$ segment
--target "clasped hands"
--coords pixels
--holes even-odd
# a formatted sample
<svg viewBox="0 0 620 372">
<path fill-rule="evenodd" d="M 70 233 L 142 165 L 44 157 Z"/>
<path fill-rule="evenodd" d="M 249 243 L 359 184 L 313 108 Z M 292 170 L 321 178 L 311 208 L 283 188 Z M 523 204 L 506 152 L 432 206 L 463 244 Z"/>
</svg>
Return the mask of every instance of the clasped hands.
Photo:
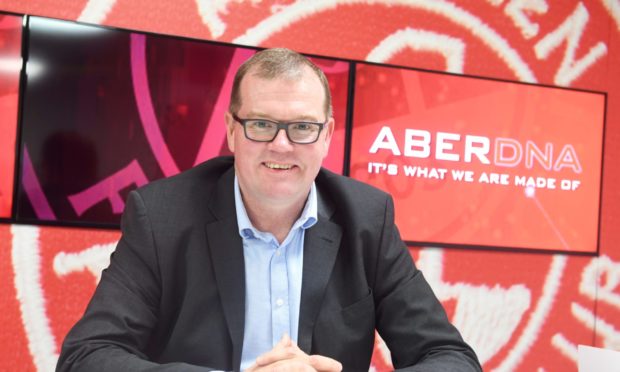
<svg viewBox="0 0 620 372">
<path fill-rule="evenodd" d="M 279 372 L 298 371 L 321 372 L 338 372 L 342 370 L 341 363 L 333 359 L 319 355 L 308 355 L 304 352 L 285 334 L 273 349 L 258 357 L 253 365 L 244 372 Z"/>
</svg>

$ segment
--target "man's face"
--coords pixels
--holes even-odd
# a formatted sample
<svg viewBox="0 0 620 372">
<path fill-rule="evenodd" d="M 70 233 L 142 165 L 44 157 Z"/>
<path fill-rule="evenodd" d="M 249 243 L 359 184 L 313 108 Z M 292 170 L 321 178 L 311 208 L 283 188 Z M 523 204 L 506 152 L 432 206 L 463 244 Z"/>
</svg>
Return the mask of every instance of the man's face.
<svg viewBox="0 0 620 372">
<path fill-rule="evenodd" d="M 231 113 L 226 113 L 228 147 L 235 156 L 235 169 L 244 199 L 284 205 L 305 200 L 311 185 L 317 174 L 324 158 L 327 154 L 334 126 L 333 118 L 330 118 L 316 142 L 311 144 L 297 144 L 289 141 L 284 130 L 280 130 L 273 142 L 257 142 L 247 139 L 244 134 L 243 126 L 232 118 Z M 319 79 L 309 67 L 305 67 L 301 79 L 278 79 L 268 80 L 257 77 L 250 70 L 241 82 L 240 89 L 241 106 L 236 114 L 240 119 L 264 119 L 283 122 L 300 121 L 325 122 L 324 101 L 324 92 Z"/>
</svg>

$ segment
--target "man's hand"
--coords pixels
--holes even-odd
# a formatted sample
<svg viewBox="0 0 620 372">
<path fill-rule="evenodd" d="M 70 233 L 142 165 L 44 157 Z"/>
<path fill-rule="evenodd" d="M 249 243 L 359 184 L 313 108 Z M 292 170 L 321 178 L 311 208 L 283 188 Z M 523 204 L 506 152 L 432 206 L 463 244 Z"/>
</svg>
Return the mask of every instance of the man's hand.
<svg viewBox="0 0 620 372">
<path fill-rule="evenodd" d="M 338 372 L 342 370 L 342 364 L 333 359 L 319 355 L 307 355 L 293 342 L 288 335 L 284 335 L 277 345 L 270 351 L 258 357 L 254 365 L 245 371 L 248 372 L 261 372 L 298 371 L 321 372 Z"/>
</svg>

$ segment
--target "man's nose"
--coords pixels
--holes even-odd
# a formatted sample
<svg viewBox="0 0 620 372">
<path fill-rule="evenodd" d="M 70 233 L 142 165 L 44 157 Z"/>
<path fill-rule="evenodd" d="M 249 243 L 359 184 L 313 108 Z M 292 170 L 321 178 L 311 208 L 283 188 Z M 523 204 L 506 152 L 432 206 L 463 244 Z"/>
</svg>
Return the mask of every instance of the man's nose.
<svg viewBox="0 0 620 372">
<path fill-rule="evenodd" d="M 270 146 L 273 150 L 278 151 L 288 151 L 292 149 L 292 144 L 288 139 L 286 131 L 283 129 L 279 129 L 277 133 L 275 138 L 270 142 Z"/>
</svg>

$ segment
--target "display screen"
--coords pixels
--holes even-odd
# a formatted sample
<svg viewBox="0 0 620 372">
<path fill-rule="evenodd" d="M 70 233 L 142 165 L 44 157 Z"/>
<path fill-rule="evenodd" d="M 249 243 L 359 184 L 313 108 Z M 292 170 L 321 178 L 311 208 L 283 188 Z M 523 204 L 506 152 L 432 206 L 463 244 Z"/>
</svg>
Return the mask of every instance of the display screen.
<svg viewBox="0 0 620 372">
<path fill-rule="evenodd" d="M 11 218 L 14 178 L 15 156 L 18 113 L 18 103 L 20 74 L 22 67 L 21 47 L 22 27 L 22 16 L 17 16 L 0 14 L 0 134 L 0 182 L 0 218 Z"/>
<path fill-rule="evenodd" d="M 598 245 L 603 136 L 606 98 L 604 94 L 459 76 L 358 63 L 356 73 L 350 175 L 391 193 L 395 201 L 397 223 L 404 240 L 420 244 L 516 248 L 573 252 L 597 252 Z"/>
<path fill-rule="evenodd" d="M 233 77 L 240 64 L 255 53 L 253 49 L 96 27 L 61 21 L 32 17 L 29 26 L 29 51 L 23 120 L 22 176 L 18 209 L 18 220 L 52 220 L 68 222 L 118 224 L 123 209 L 125 197 L 130 190 L 159 178 L 171 176 L 215 156 L 229 154 L 225 139 L 224 115 L 228 106 Z M 335 172 L 343 173 L 344 139 L 349 71 L 349 62 L 327 59 L 312 59 L 326 72 L 332 92 L 337 126 L 329 156 L 323 164 Z"/>
</svg>

